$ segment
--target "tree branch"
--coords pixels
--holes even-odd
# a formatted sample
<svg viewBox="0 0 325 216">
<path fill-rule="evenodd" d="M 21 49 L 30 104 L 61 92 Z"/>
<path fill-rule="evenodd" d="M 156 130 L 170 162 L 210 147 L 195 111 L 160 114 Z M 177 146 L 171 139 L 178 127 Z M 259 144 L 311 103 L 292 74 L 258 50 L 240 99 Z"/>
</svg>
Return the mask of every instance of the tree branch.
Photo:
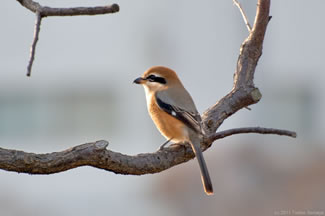
<svg viewBox="0 0 325 216">
<path fill-rule="evenodd" d="M 81 166 L 91 166 L 121 174 L 126 174 L 139 175 L 160 172 L 178 164 L 183 163 L 195 157 L 190 146 L 191 145 L 173 145 L 153 153 L 139 154 L 134 156 L 124 155 L 120 153 L 107 150 L 108 142 L 103 140 L 95 142 L 79 145 L 64 151 L 45 154 L 28 153 L 21 151 L 0 148 L 0 168 L 9 171 L 21 172 L 33 174 L 48 174 L 60 172 L 75 168 Z M 257 127 L 239 128 L 219 132 L 215 132 L 224 120 L 240 109 L 256 103 L 260 100 L 261 96 L 260 92 L 254 85 L 253 81 L 255 70 L 258 60 L 262 53 L 262 46 L 266 29 L 269 19 L 269 14 L 270 0 L 258 0 L 257 12 L 253 28 L 241 47 L 236 70 L 234 77 L 234 85 L 231 91 L 203 114 L 202 118 L 207 134 L 205 138 L 201 141 L 203 151 L 210 147 L 214 141 L 234 134 L 245 133 L 275 134 L 296 137 L 296 133 L 284 130 Z M 27 3 L 31 3 L 27 8 L 39 15 L 36 17 L 49 16 L 43 14 L 42 10 L 45 8 L 30 0 L 17 0 L 23 5 Z M 39 29 L 40 21 L 34 27 Z"/>
<path fill-rule="evenodd" d="M 115 4 L 105 6 L 93 7 L 85 7 L 63 8 L 55 8 L 43 6 L 42 7 L 39 3 L 32 0 L 17 0 L 20 4 L 31 11 L 36 14 L 36 20 L 35 25 L 34 36 L 30 51 L 30 57 L 27 68 L 27 76 L 31 76 L 31 71 L 35 56 L 35 51 L 37 42 L 39 37 L 40 27 L 41 22 L 42 18 L 50 16 L 69 16 L 92 15 L 98 15 L 103 14 L 114 13 L 119 11 L 119 5 Z"/>
<path fill-rule="evenodd" d="M 251 26 L 246 15 L 246 14 L 242 8 L 241 4 L 236 0 L 233 0 L 233 2 L 238 8 L 242 16 L 248 30 L 248 32 L 251 32 Z"/>
<path fill-rule="evenodd" d="M 21 151 L 4 149 L 0 147 L 0 169 L 22 173 L 37 174 L 49 174 L 61 172 L 81 166 L 91 166 L 121 174 L 126 174 L 139 175 L 160 172 L 180 163 L 185 162 L 194 157 L 190 146 L 180 145 L 169 147 L 154 153 L 139 154 L 134 156 L 125 155 L 120 153 L 111 151 L 106 149 L 108 145 L 107 141 L 102 140 L 96 142 L 79 145 L 61 152 L 55 152 L 47 154 L 42 154 L 28 153 Z"/>
<path fill-rule="evenodd" d="M 79 145 L 64 151 L 45 154 L 28 153 L 21 151 L 0 148 L 0 169 L 22 173 L 37 174 L 51 174 L 60 172 L 82 166 L 90 166 L 106 170 L 119 174 L 126 174 L 139 175 L 157 173 L 194 158 L 194 154 L 189 144 L 181 145 L 173 145 L 153 153 L 138 154 L 134 156 L 126 155 L 105 149 L 108 145 L 107 141 L 102 140 L 96 142 Z M 239 133 L 251 133 L 274 134 L 296 137 L 295 133 L 290 131 L 266 128 L 254 127 L 246 128 L 237 128 L 219 132 L 209 137 L 206 141 L 211 143 L 216 140 Z"/>
<path fill-rule="evenodd" d="M 271 128 L 253 127 L 246 127 L 242 128 L 239 128 L 231 129 L 219 132 L 216 133 L 209 137 L 208 140 L 209 142 L 213 142 L 218 139 L 221 139 L 225 137 L 237 134 L 257 133 L 260 134 L 270 134 L 288 136 L 294 138 L 298 137 L 297 136 L 296 132 L 285 130 Z"/>
<path fill-rule="evenodd" d="M 29 76 L 31 75 L 31 71 L 33 63 L 35 56 L 35 52 L 37 41 L 38 43 L 40 29 L 41 21 L 41 14 L 38 12 L 36 12 L 36 18 L 34 31 L 34 35 L 32 44 L 30 50 L 30 59 L 27 68 L 27 76 Z"/>
<path fill-rule="evenodd" d="M 253 28 L 246 39 L 241 46 L 236 69 L 234 76 L 234 83 L 232 91 L 225 96 L 214 105 L 204 112 L 202 118 L 205 128 L 208 134 L 212 134 L 217 130 L 224 120 L 239 110 L 243 108 L 256 103 L 260 100 L 262 96 L 258 88 L 255 87 L 253 82 L 255 70 L 259 59 L 262 53 L 262 48 L 264 37 L 269 19 L 270 0 L 258 0 L 256 15 Z"/>
<path fill-rule="evenodd" d="M 63 8 L 54 8 L 45 6 L 41 6 L 39 3 L 32 0 L 17 0 L 21 5 L 25 7 L 31 11 L 35 13 L 39 11 L 42 17 L 53 16 L 70 16 L 91 15 L 99 15 L 104 14 L 115 13 L 119 11 L 119 5 L 117 4 L 108 5 L 104 6 L 90 7 L 85 7 Z"/>
</svg>

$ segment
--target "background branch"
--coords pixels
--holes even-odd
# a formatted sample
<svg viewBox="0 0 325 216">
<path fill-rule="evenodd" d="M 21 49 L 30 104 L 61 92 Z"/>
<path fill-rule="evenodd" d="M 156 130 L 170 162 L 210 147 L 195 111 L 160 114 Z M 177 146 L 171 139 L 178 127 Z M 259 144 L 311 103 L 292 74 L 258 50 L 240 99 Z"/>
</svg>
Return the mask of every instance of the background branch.
<svg viewBox="0 0 325 216">
<path fill-rule="evenodd" d="M 27 76 L 29 76 L 31 75 L 31 71 L 33 63 L 35 56 L 35 51 L 37 42 L 39 38 L 40 27 L 41 23 L 41 14 L 38 12 L 36 12 L 36 18 L 34 31 L 34 35 L 32 43 L 30 50 L 30 57 L 29 62 L 27 68 Z"/>
<path fill-rule="evenodd" d="M 104 6 L 90 7 L 84 7 L 62 8 L 54 8 L 40 5 L 39 3 L 32 0 L 17 0 L 20 4 L 31 11 L 35 13 L 39 11 L 42 17 L 53 16 L 70 16 L 91 15 L 99 15 L 104 14 L 115 13 L 119 11 L 119 5 L 117 4 L 108 5 Z"/>
<path fill-rule="evenodd" d="M 34 35 L 32 43 L 30 50 L 30 56 L 27 68 L 27 76 L 31 76 L 31 71 L 35 56 L 35 51 L 39 36 L 40 28 L 41 21 L 43 17 L 54 16 L 69 16 L 92 15 L 98 15 L 103 14 L 114 13 L 119 11 L 119 5 L 115 4 L 105 6 L 91 7 L 85 7 L 63 8 L 55 8 L 43 6 L 36 2 L 32 0 L 17 0 L 21 5 L 28 9 L 36 14 L 36 18 L 35 25 Z"/>
</svg>

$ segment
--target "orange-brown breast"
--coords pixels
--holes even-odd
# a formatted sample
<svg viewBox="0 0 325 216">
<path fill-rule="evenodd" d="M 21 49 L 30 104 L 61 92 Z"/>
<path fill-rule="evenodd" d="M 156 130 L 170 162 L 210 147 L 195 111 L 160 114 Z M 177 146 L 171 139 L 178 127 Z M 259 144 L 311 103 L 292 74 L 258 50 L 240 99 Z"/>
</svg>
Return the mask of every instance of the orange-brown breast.
<svg viewBox="0 0 325 216">
<path fill-rule="evenodd" d="M 187 141 L 188 141 L 188 138 L 186 129 L 181 121 L 175 118 L 159 108 L 154 97 L 156 96 L 152 95 L 152 99 L 151 97 L 150 102 L 148 105 L 148 110 L 153 121 L 160 132 L 167 139 L 171 139 L 176 142 Z"/>
</svg>

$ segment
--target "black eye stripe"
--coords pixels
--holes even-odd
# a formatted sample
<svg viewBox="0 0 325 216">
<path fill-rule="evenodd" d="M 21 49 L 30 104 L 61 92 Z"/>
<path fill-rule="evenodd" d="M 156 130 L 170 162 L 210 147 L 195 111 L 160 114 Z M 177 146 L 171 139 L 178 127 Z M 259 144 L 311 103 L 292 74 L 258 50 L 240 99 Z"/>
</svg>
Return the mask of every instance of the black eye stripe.
<svg viewBox="0 0 325 216">
<path fill-rule="evenodd" d="M 166 84 L 166 80 L 162 77 L 158 77 L 154 75 L 149 75 L 146 79 L 150 81 L 151 82 L 157 82 L 162 84 Z"/>
<path fill-rule="evenodd" d="M 146 79 L 150 81 L 155 81 L 153 80 L 157 77 L 153 75 L 149 75 Z"/>
</svg>

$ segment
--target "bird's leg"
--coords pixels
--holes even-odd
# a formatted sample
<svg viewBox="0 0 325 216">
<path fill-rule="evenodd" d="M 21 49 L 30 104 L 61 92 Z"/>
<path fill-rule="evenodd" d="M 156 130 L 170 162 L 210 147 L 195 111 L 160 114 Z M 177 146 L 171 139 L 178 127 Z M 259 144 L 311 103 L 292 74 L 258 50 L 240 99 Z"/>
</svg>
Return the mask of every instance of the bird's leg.
<svg viewBox="0 0 325 216">
<path fill-rule="evenodd" d="M 171 138 L 165 142 L 160 146 L 158 150 L 163 150 L 165 147 L 173 138 Z"/>
</svg>

